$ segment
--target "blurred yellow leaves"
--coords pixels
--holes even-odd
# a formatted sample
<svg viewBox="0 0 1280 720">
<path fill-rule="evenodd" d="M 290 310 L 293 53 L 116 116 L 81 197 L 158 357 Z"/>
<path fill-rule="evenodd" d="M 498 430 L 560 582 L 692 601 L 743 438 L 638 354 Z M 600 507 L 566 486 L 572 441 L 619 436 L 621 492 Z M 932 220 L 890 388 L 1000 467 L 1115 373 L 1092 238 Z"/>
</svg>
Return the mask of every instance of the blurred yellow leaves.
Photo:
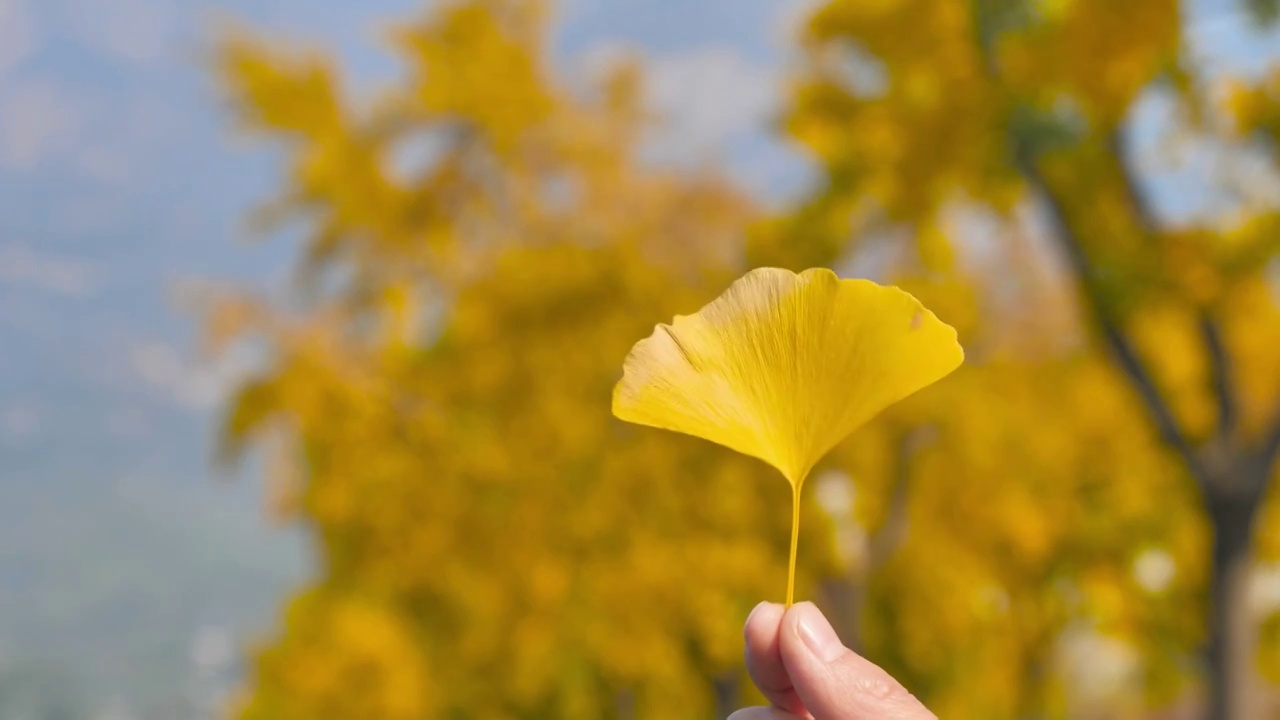
<svg viewBox="0 0 1280 720">
<path fill-rule="evenodd" d="M 248 720 L 274 720 L 285 717 L 301 720 L 326 720 L 332 718 L 381 718 L 387 720 L 417 720 L 432 713 L 434 689 L 429 687 L 429 672 L 420 649 L 402 618 L 371 601 L 313 593 L 294 600 L 288 612 L 289 643 L 262 651 L 256 659 L 260 674 L 268 680 L 259 692 L 241 701 L 239 716 Z M 360 683 L 361 693 L 351 693 L 353 681 Z"/>
<path fill-rule="evenodd" d="M 891 2 L 831 2 L 820 7 L 808 21 L 801 41 L 815 71 L 795 80 L 794 100 L 787 117 L 787 130 L 822 161 L 836 163 L 833 188 L 852 190 L 877 200 L 896 218 L 910 217 L 953 196 L 958 188 L 975 183 L 993 189 L 1007 184 L 996 161 L 1004 146 L 997 127 L 1002 104 L 986 74 L 982 50 L 972 42 L 979 32 L 968 4 L 925 0 L 895 0 Z"/>
<path fill-rule="evenodd" d="M 759 599 L 774 597 L 788 550 L 784 490 L 763 464 L 701 441 L 612 422 L 604 409 L 613 390 L 618 417 L 706 438 L 772 464 L 798 488 L 810 470 L 834 480 L 836 509 L 809 507 L 796 585 L 847 619 L 840 628 L 949 718 L 1062 717 L 1074 693 L 1062 656 L 1065 639 L 1090 632 L 1131 649 L 1152 705 L 1170 701 L 1188 685 L 1201 636 L 1209 540 L 1196 489 L 1164 447 L 1129 382 L 1099 345 L 1061 247 L 1050 244 L 1011 150 L 1027 146 L 1096 276 L 1094 287 L 1195 442 L 1224 426 L 1198 322 L 1216 320 L 1231 358 L 1241 433 L 1263 433 L 1280 397 L 1280 304 L 1266 268 L 1278 249 L 1275 213 L 1175 229 L 1152 221 L 1127 171 L 1119 121 L 1180 51 L 1175 7 L 1167 0 L 961 3 L 948 0 L 830 1 L 807 22 L 785 129 L 811 153 L 823 177 L 797 209 L 772 218 L 713 172 L 680 175 L 642 162 L 644 72 L 626 62 L 580 93 L 551 76 L 544 3 L 513 0 L 448 2 L 390 34 L 406 79 L 364 104 L 349 99 L 328 59 L 241 37 L 225 45 L 221 70 L 244 128 L 283 147 L 289 172 L 279 197 L 260 216 L 266 227 L 302 230 L 296 287 L 285 303 L 236 298 L 209 317 L 219 344 L 246 339 L 271 353 L 265 372 L 245 385 L 226 417 L 227 444 L 276 443 L 270 475 L 284 504 L 314 531 L 320 567 L 270 644 L 255 656 L 242 717 L 703 719 L 741 699 L 741 619 Z M 819 271 L 756 270 L 715 298 L 750 266 L 859 268 L 870 257 L 887 287 Z M 1267 132 L 1270 99 L 1240 96 L 1249 129 Z M 952 370 L 962 357 L 953 332 L 920 304 L 954 324 L 968 355 L 965 368 L 927 393 L 909 394 Z M 1257 539 L 1264 558 L 1280 556 L 1273 502 Z M 950 216 L 957 208 L 980 209 L 980 233 Z M 677 318 L 646 341 L 653 318 Z M 635 347 L 620 385 L 617 361 Z"/>
<path fill-rule="evenodd" d="M 1073 103 L 1086 118 L 1103 126 L 1115 126 L 1139 94 L 1156 75 L 1175 67 L 1181 40 L 1178 0 L 1135 0 L 1119 5 L 1109 0 L 1056 0 L 1030 3 L 1044 7 L 1037 17 L 1033 10 L 1020 26 L 1000 29 L 1017 31 L 1003 34 L 999 42 L 999 58 L 1006 82 L 1016 93 L 1047 106 L 1057 103 Z"/>
<path fill-rule="evenodd" d="M 243 717 L 304 717 L 328 702 L 335 717 L 399 718 L 400 709 L 381 705 L 359 672 L 329 672 L 321 663 L 364 658 L 371 652 L 332 630 L 331 608 L 354 602 L 387 620 L 367 640 L 388 658 L 411 646 L 420 655 L 397 670 L 420 678 L 414 717 L 598 719 L 627 708 L 637 717 L 705 717 L 716 711 L 711 677 L 732 677 L 739 663 L 741 621 L 749 607 L 772 591 L 786 561 L 786 513 L 776 511 L 783 496 L 747 458 L 727 458 L 697 442 L 653 436 L 611 421 L 606 409 L 619 361 L 650 319 L 702 304 L 740 272 L 740 240 L 753 207 L 742 195 L 713 176 L 687 177 L 648 168 L 636 159 L 641 79 L 633 66 L 621 65 L 584 99 L 543 77 L 543 32 L 525 2 L 453 3 L 394 34 L 411 79 L 357 112 L 333 83 L 322 94 L 336 99 L 338 126 L 296 122 L 277 104 L 307 90 L 315 77 L 307 60 L 245 38 L 230 47 L 225 79 L 249 130 L 284 140 L 291 174 L 268 219 L 304 226 L 297 301 L 284 306 L 235 299 L 210 316 L 211 334 L 266 344 L 273 360 L 262 376 L 245 385 L 226 418 L 228 446 L 288 435 L 298 472 L 272 475 L 314 533 L 321 561 L 318 579 L 302 596 L 318 598 L 292 614 L 271 646 L 256 657 Z"/>
<path fill-rule="evenodd" d="M 1275 344 L 1277 321 L 1274 165 L 1261 173 L 1249 160 L 1276 155 L 1277 81 L 1240 83 L 1227 98 L 1236 136 L 1203 117 L 1214 84 L 1184 45 L 1185 12 L 1176 0 L 1077 0 L 950 2 L 943 0 L 830 0 L 813 13 L 802 36 L 805 65 L 796 80 L 786 129 L 823 167 L 823 181 L 796 211 L 755 239 L 770 262 L 836 262 L 888 236 L 910 238 L 914 247 L 893 254 L 893 278 L 941 312 L 944 306 L 917 288 L 967 282 L 975 295 L 973 326 L 951 308 L 970 356 L 966 370 L 928 396 L 938 404 L 907 402 L 913 419 L 935 429 L 935 441 L 898 466 L 914 488 L 918 523 L 871 593 L 878 622 L 868 644 L 918 682 L 943 717 L 1064 716 L 1057 652 L 1044 649 L 1083 623 L 1126 646 L 1146 673 L 1138 689 L 1150 704 L 1168 703 L 1189 682 L 1185 662 L 1202 648 L 1206 584 L 1213 577 L 1205 531 L 1205 470 L 1184 457 L 1204 457 L 1223 488 L 1249 474 L 1279 418 Z M 1140 98 L 1173 99 L 1171 141 L 1191 142 L 1233 170 L 1227 190 L 1206 178 L 1202 192 L 1221 200 L 1218 215 L 1177 218 L 1151 193 L 1141 131 L 1151 131 L 1134 113 Z M 978 596 L 1007 597 L 1000 633 L 1018 628 L 1007 646 L 983 638 L 981 617 L 928 607 L 916 598 Z M 1145 544 L 1177 570 L 1157 588 L 1114 559 Z M 947 227 L 943 216 L 956 205 L 981 211 L 995 229 L 976 232 Z M 1273 557 L 1275 501 L 1258 524 L 1256 548 Z M 1066 293 L 1037 295 L 1033 287 L 1047 280 L 1066 281 Z M 968 661 L 952 664 L 931 659 L 949 652 Z M 850 451 L 836 451 L 850 466 L 865 464 Z M 964 295 L 953 288 L 938 296 L 955 303 Z M 1152 422 L 1154 405 L 1172 420 Z M 1004 674 L 1014 667 L 1029 669 L 1021 679 Z M 1194 450 L 1168 452 L 1180 442 Z"/>
<path fill-rule="evenodd" d="M 536 55 L 538 38 L 529 35 L 542 32 L 540 3 L 504 3 L 498 13 L 483 4 L 463 5 L 429 28 L 415 25 L 395 34 L 394 39 L 402 54 L 413 62 L 414 71 L 406 110 L 428 120 L 466 118 L 502 152 L 513 150 L 528 127 L 555 111 L 555 102 L 540 77 L 542 59 Z"/>
</svg>

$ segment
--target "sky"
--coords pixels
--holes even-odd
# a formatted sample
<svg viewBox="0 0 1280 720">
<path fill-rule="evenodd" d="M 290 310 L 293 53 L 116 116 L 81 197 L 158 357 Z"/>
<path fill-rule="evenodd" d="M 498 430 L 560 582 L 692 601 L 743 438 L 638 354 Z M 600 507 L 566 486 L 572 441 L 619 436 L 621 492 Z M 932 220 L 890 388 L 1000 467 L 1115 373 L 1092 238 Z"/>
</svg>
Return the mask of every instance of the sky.
<svg viewBox="0 0 1280 720">
<path fill-rule="evenodd" d="M 378 45 L 380 29 L 422 5 L 408 0 L 0 0 L 0 671 L 38 646 L 54 665 L 85 651 L 74 638 L 145 603 L 171 610 L 170 626 L 190 632 L 135 649 L 162 657 L 186 651 L 197 665 L 229 641 L 238 642 L 269 626 L 281 595 L 310 572 L 304 535 L 267 523 L 258 504 L 261 489 L 250 472 L 229 479 L 209 470 L 209 442 L 219 406 L 248 365 L 243 357 L 212 364 L 197 359 L 192 319 L 175 308 L 174 297 L 185 284 L 230 280 L 265 285 L 281 282 L 290 264 L 288 244 L 247 242 L 242 223 L 246 212 L 272 192 L 279 169 L 271 152 L 236 139 L 207 69 L 207 46 L 218 21 L 236 17 L 261 30 L 323 45 L 339 54 L 351 85 L 362 90 L 396 79 L 396 64 Z M 803 187 L 809 172 L 803 157 L 776 139 L 768 127 L 779 111 L 790 36 L 812 2 L 787 0 L 561 0 L 554 61 L 559 72 L 574 77 L 621 51 L 639 53 L 649 65 L 648 101 L 672 121 L 653 141 L 653 156 L 664 163 L 723 159 L 735 179 L 767 201 L 779 201 Z M 1280 54 L 1278 35 L 1253 31 L 1231 2 L 1197 0 L 1186 11 L 1193 41 L 1216 72 L 1259 73 Z M 1172 212 L 1195 213 L 1197 195 L 1191 172 L 1148 173 L 1157 201 Z M 1159 124 L 1159 98 L 1152 98 L 1134 117 L 1141 128 Z M 82 592 L 89 577 L 95 594 L 56 610 L 34 609 Z M 124 695 L 141 693 L 141 680 L 119 676 Z M 93 568 L 110 558 L 117 569 L 98 579 Z M 136 635 L 135 618 L 119 624 L 120 637 Z"/>
</svg>

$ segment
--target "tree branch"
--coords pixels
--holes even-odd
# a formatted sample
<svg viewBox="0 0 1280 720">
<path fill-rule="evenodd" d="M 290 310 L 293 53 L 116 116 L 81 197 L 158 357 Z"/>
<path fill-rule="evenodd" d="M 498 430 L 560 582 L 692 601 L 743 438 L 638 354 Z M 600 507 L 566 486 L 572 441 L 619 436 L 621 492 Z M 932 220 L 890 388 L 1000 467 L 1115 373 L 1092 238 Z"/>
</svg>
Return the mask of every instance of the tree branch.
<svg viewBox="0 0 1280 720">
<path fill-rule="evenodd" d="M 1219 418 L 1218 437 L 1222 440 L 1230 439 L 1236 431 L 1238 417 L 1229 357 L 1219 324 L 1208 311 L 1202 311 L 1198 320 L 1199 330 L 1210 361 L 1211 381 Z M 1149 199 L 1141 187 L 1128 157 L 1128 144 L 1122 128 L 1116 128 L 1108 135 L 1108 143 L 1117 163 L 1126 197 L 1142 232 L 1150 238 L 1154 238 L 1158 230 L 1156 218 Z"/>
<path fill-rule="evenodd" d="M 1076 275 L 1078 284 L 1110 351 L 1132 382 L 1149 414 L 1163 442 L 1176 452 L 1207 497 L 1211 489 L 1204 465 L 1182 431 L 1138 355 L 1105 305 L 1097 278 L 1078 238 L 1071 227 L 1063 204 L 1053 193 L 1038 168 L 1024 138 L 1015 131 L 1012 144 L 1013 160 L 1023 178 L 1046 205 L 1053 235 L 1067 257 Z M 1119 163 L 1127 194 L 1142 229 L 1150 238 L 1156 231 L 1154 215 L 1125 158 L 1126 144 L 1121 130 L 1117 129 L 1110 134 L 1108 142 Z M 981 44 L 984 67 L 989 78 L 994 82 L 999 82 L 989 38 L 983 36 Z M 1276 423 L 1276 446 L 1280 449 L 1280 422 Z"/>
<path fill-rule="evenodd" d="M 1053 236 L 1065 254 L 1076 276 L 1079 288 L 1109 350 L 1138 393 L 1163 442 L 1176 452 L 1197 482 L 1207 489 L 1207 478 L 1201 461 L 1180 428 L 1172 412 L 1158 390 L 1152 377 L 1103 300 L 1101 288 L 1094 270 L 1067 218 L 1065 207 L 1052 192 L 1023 141 L 1015 137 L 1013 150 L 1014 160 L 1021 174 L 1045 205 Z"/>
<path fill-rule="evenodd" d="M 1280 457 L 1280 409 L 1277 409 L 1274 417 L 1271 421 L 1265 434 L 1258 455 L 1260 462 L 1261 482 L 1265 485 L 1271 474 L 1274 464 Z"/>
<path fill-rule="evenodd" d="M 1238 413 L 1233 381 L 1231 375 L 1230 361 L 1220 326 L 1210 313 L 1202 310 L 1198 320 L 1201 336 L 1209 357 L 1211 380 L 1219 418 L 1218 435 L 1221 440 L 1228 440 L 1234 436 L 1238 422 Z"/>
<path fill-rule="evenodd" d="M 868 571 L 874 571 L 884 564 L 900 546 L 906 535 L 908 527 L 908 509 L 910 470 L 910 463 L 915 444 L 915 431 L 909 431 L 897 441 L 895 469 L 895 481 L 886 516 L 876 531 L 871 534 L 868 543 Z"/>
</svg>

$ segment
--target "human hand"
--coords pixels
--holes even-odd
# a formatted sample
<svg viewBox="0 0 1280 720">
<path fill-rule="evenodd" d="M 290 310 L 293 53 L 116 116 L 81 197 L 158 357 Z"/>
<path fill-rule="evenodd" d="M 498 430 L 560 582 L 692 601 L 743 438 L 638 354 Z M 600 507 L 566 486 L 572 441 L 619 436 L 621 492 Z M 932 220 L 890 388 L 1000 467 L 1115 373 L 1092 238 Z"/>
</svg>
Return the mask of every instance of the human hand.
<svg viewBox="0 0 1280 720">
<path fill-rule="evenodd" d="M 936 720 L 935 716 L 885 671 L 842 645 L 833 629 L 817 607 L 810 602 L 802 602 L 785 611 L 782 605 L 761 602 L 750 614 L 745 625 L 746 662 L 751 679 L 771 703 L 771 707 L 751 707 L 734 712 L 728 720 Z"/>
</svg>

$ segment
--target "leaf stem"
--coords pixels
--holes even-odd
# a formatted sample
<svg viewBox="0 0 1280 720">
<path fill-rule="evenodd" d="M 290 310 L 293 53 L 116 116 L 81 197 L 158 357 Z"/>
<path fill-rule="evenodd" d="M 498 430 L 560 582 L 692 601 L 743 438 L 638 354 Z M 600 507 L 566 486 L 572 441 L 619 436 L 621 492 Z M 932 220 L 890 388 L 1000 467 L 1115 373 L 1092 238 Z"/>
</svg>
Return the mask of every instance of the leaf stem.
<svg viewBox="0 0 1280 720">
<path fill-rule="evenodd" d="M 792 486 L 792 526 L 787 590 L 785 607 L 790 608 L 794 601 L 794 589 L 797 554 L 799 521 L 800 517 L 800 489 L 799 484 L 795 482 Z"/>
</svg>

